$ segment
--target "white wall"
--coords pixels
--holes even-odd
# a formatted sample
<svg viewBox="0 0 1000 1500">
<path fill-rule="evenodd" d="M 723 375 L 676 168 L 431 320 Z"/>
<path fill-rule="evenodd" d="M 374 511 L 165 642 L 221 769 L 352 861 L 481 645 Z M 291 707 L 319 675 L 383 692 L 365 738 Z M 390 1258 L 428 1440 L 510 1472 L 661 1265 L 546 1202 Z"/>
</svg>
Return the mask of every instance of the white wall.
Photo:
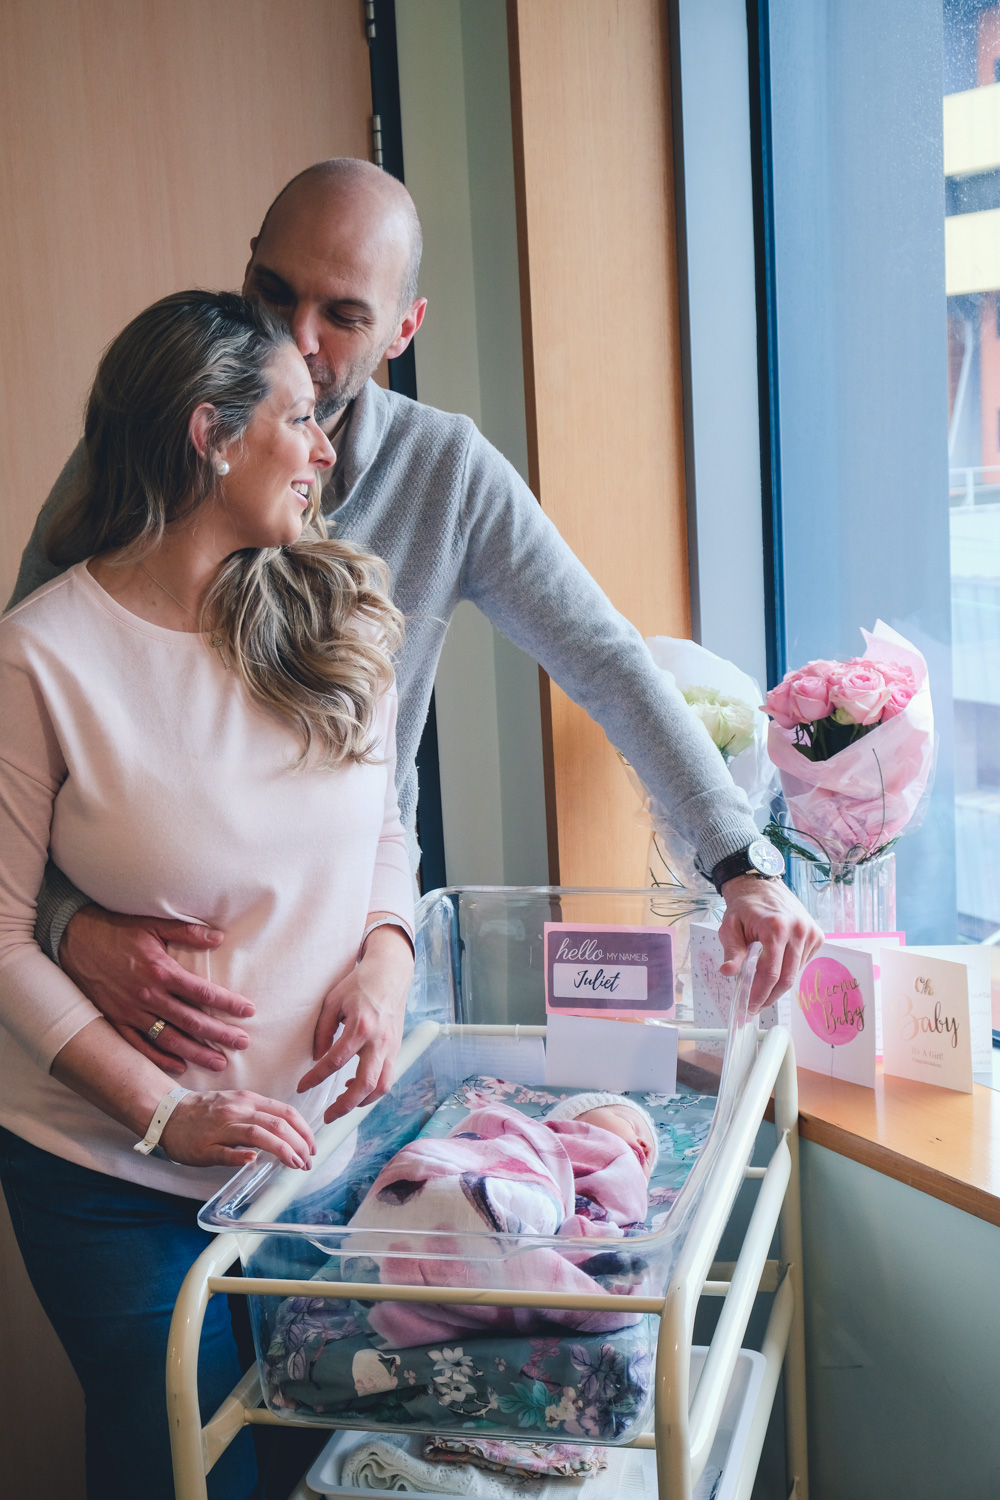
<svg viewBox="0 0 1000 1500">
<path fill-rule="evenodd" d="M 422 402 L 468 415 L 526 478 L 527 466 L 505 5 L 502 0 L 405 0 L 396 10 L 405 175 L 421 216 L 426 240 L 420 290 L 429 301 L 427 318 L 415 344 L 418 394 Z M 537 667 L 499 634 L 471 604 L 460 605 L 445 644 L 436 684 L 446 865 L 450 884 L 545 884 L 548 872 Z"/>
</svg>

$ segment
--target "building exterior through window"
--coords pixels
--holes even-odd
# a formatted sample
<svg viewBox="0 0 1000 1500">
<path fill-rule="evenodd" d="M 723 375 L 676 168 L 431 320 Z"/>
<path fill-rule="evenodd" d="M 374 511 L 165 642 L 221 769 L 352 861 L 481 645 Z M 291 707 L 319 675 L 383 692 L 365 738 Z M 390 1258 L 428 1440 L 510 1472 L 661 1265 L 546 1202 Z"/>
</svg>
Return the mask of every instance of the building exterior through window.
<svg viewBox="0 0 1000 1500">
<path fill-rule="evenodd" d="M 945 6 L 944 152 L 948 315 L 949 486 L 955 733 L 956 868 L 959 935 L 974 941 L 990 937 L 1000 929 L 1000 5 L 951 0 Z"/>
</svg>

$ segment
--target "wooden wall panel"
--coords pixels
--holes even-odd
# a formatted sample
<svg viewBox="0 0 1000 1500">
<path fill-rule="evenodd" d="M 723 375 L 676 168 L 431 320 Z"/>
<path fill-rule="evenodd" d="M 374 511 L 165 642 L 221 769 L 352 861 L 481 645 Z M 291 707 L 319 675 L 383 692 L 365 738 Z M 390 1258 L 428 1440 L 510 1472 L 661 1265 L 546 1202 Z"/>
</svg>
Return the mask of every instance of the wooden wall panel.
<svg viewBox="0 0 1000 1500">
<path fill-rule="evenodd" d="M 33 517 L 79 435 L 83 402 L 101 349 L 132 315 L 159 296 L 185 286 L 239 287 L 249 243 L 272 196 L 301 167 L 333 153 L 369 157 L 370 80 L 361 0 L 7 0 L 0 9 L 0 268 L 5 292 L 0 304 L 0 603 L 6 600 Z"/>
<path fill-rule="evenodd" d="M 237 287 L 263 210 L 287 179 L 310 162 L 333 154 L 369 156 L 370 79 L 361 0 L 51 0 L 0 0 L 0 276 L 0 608 L 8 596 L 34 516 L 79 435 L 84 399 L 101 349 L 132 315 L 159 296 L 185 286 Z M 0 1201 L 0 1341 L 14 1377 L 0 1406 L 0 1497 L 83 1500 L 82 1402 L 78 1386 L 28 1284 L 5 1209 Z"/>
<path fill-rule="evenodd" d="M 665 6 L 657 0 L 508 0 L 531 479 L 543 507 L 614 603 L 645 634 L 690 634 L 675 229 Z M 637 801 L 603 732 L 552 683 L 548 696 L 548 790 L 552 876 L 568 884 L 644 884 L 647 836 L 636 824 Z"/>
</svg>

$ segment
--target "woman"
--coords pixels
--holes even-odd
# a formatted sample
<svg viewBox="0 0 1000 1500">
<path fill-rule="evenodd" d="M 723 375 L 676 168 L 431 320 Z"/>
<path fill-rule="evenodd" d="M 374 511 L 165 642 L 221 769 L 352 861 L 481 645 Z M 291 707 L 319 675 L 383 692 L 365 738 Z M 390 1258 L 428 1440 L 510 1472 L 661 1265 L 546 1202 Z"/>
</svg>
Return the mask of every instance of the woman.
<svg viewBox="0 0 1000 1500">
<path fill-rule="evenodd" d="M 135 319 L 105 353 L 86 409 L 86 468 L 77 497 L 54 524 L 49 547 L 82 530 L 92 556 L 23 601 L 0 625 L 0 1176 L 29 1274 L 83 1384 L 87 1402 L 88 1494 L 95 1500 L 173 1495 L 162 1383 L 167 1331 L 177 1288 L 206 1241 L 194 1222 L 198 1204 L 260 1149 L 305 1170 L 315 1146 L 312 1131 L 341 1084 L 333 1032 L 356 997 L 399 1017 L 412 970 L 412 884 L 394 792 L 394 695 L 390 657 L 401 628 L 379 562 L 327 537 L 318 513 L 318 475 L 336 456 L 314 419 L 312 380 L 286 329 L 257 306 L 229 294 L 189 292 L 164 299 Z M 34 903 L 48 849 L 74 882 L 108 909 L 208 923 L 226 934 L 210 957 L 212 977 L 253 999 L 246 1050 L 229 1058 L 224 1091 L 211 1071 L 188 1068 L 186 1091 L 121 1037 L 33 942 Z M 199 1377 L 207 1416 L 239 1375 L 225 1301 L 212 1299 Z M 242 1440 L 210 1476 L 212 1496 L 246 1500 L 256 1486 L 250 1444 Z"/>
</svg>

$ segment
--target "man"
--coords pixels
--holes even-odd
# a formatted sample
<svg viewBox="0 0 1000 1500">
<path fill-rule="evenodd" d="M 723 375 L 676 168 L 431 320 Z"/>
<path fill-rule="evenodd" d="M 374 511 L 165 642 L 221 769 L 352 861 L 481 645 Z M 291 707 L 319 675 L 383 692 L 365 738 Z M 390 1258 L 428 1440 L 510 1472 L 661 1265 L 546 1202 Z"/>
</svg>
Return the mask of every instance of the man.
<svg viewBox="0 0 1000 1500">
<path fill-rule="evenodd" d="M 391 568 L 395 601 L 408 617 L 407 639 L 399 664 L 398 785 L 403 822 L 412 829 L 418 793 L 414 761 L 447 624 L 460 599 L 470 599 L 599 722 L 697 850 L 701 866 L 719 885 L 728 906 L 722 929 L 728 972 L 735 972 L 752 940 L 764 943 L 753 994 L 754 1009 L 789 986 L 820 941 L 819 931 L 781 881 L 768 876 L 769 845 L 762 846 L 744 800 L 677 693 L 666 689 L 639 635 L 615 610 L 560 538 L 514 470 L 465 417 L 447 415 L 379 389 L 370 378 L 382 359 L 401 355 L 422 323 L 427 302 L 416 295 L 421 239 L 416 209 L 402 184 L 365 162 L 336 158 L 303 171 L 275 199 L 252 246 L 243 289 L 287 321 L 314 378 L 317 418 L 339 453 L 324 499 L 338 535 L 384 557 Z M 188 924 L 112 914 L 94 906 L 51 866 L 39 902 L 38 941 L 133 1044 L 171 1073 L 183 1072 L 185 1059 L 225 1069 L 224 1048 L 245 1044 L 245 1033 L 207 1010 L 238 1018 L 253 1012 L 249 1002 L 187 972 L 167 952 L 166 943 L 209 950 L 222 936 Z M 333 1067 L 359 1056 L 357 1074 L 340 1101 L 343 1112 L 375 1094 L 384 1065 L 398 1044 L 402 1020 L 360 1000 L 344 1021 Z M 81 459 L 78 448 L 47 500 L 25 553 L 12 604 L 59 572 L 44 555 L 44 531 Z"/>
</svg>

